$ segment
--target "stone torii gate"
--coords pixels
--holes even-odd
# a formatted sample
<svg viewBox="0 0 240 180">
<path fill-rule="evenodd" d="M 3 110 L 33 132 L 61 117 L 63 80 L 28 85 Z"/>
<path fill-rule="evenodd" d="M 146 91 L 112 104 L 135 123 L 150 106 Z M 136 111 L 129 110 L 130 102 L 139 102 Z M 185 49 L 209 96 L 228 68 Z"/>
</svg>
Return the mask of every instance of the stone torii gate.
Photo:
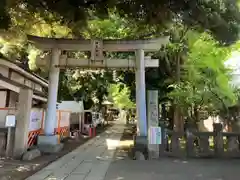
<svg viewBox="0 0 240 180">
<path fill-rule="evenodd" d="M 57 138 L 54 134 L 54 130 L 56 123 L 56 108 L 58 87 L 59 75 L 60 69 L 70 67 L 95 68 L 135 68 L 136 84 L 136 102 L 138 121 L 139 136 L 147 136 L 146 100 L 145 79 L 145 67 L 158 67 L 158 60 L 150 57 L 145 57 L 144 52 L 154 52 L 159 50 L 161 46 L 165 45 L 169 42 L 169 37 L 164 37 L 156 39 L 144 40 L 87 40 L 65 39 L 46 38 L 33 36 L 28 36 L 29 41 L 33 42 L 38 49 L 52 52 L 42 62 L 38 60 L 38 63 L 49 66 L 49 77 L 48 98 L 47 111 L 44 129 L 44 135 L 39 138 L 40 143 L 46 144 L 54 146 L 57 145 Z M 111 52 L 135 52 L 135 59 L 105 59 L 103 53 L 104 51 Z M 63 51 L 84 51 L 82 52 L 91 51 L 91 59 L 80 59 L 68 58 L 66 54 L 62 54 Z"/>
</svg>

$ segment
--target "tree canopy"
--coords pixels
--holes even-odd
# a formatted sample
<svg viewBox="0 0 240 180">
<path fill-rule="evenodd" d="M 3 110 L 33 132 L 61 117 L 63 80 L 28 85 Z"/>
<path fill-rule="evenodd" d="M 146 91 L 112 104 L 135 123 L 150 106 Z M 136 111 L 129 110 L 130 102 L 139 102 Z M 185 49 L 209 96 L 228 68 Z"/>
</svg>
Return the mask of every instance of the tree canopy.
<svg viewBox="0 0 240 180">
<path fill-rule="evenodd" d="M 181 83 L 170 84 L 174 86 L 174 90 L 169 93 L 170 97 L 176 98 L 178 104 L 186 110 L 193 105 L 200 110 L 200 109 L 209 108 L 208 111 L 211 112 L 216 109 L 220 110 L 224 110 L 225 115 L 227 115 L 228 107 L 233 106 L 237 102 L 237 98 L 234 87 L 232 87 L 230 83 L 231 77 L 231 70 L 227 68 L 224 64 L 226 60 L 230 57 L 231 52 L 231 48 L 221 47 L 219 45 L 210 35 L 206 33 L 200 34 L 191 32 L 189 35 L 189 39 L 188 43 L 189 47 L 189 51 L 187 57 L 182 65 L 181 70 Z"/>
<path fill-rule="evenodd" d="M 197 28 L 200 30 L 209 30 L 220 42 L 230 43 L 234 42 L 238 36 L 238 25 L 240 21 L 240 16 L 237 4 L 237 0 L 189 0 L 141 0 L 87 0 L 83 1 L 77 0 L 60 0 L 56 1 L 50 0 L 1 0 L 0 11 L 1 28 L 7 28 L 12 20 L 11 15 L 12 12 L 30 12 L 33 16 L 37 13 L 47 21 L 58 21 L 64 24 L 78 32 L 74 35 L 80 35 L 81 27 L 86 25 L 88 20 L 98 17 L 104 17 L 108 16 L 110 12 L 114 11 L 123 17 L 145 25 L 167 27 L 170 22 L 180 21 L 189 26 Z"/>
</svg>

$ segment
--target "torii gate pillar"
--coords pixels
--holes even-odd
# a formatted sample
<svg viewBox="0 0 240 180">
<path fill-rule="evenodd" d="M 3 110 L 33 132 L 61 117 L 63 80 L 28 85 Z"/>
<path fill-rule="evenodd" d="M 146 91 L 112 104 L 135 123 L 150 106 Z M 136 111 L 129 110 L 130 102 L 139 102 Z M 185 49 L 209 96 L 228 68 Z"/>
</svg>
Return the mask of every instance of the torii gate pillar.
<svg viewBox="0 0 240 180">
<path fill-rule="evenodd" d="M 136 69 L 135 73 L 136 83 L 136 105 L 138 121 L 137 120 L 138 135 L 141 136 L 147 136 L 147 125 L 146 106 L 146 95 L 145 76 L 145 61 L 144 50 L 140 49 L 136 51 Z"/>
<path fill-rule="evenodd" d="M 49 76 L 48 95 L 47 110 L 46 114 L 46 118 L 44 124 L 44 135 L 42 135 L 38 136 L 38 144 L 39 148 L 41 151 L 50 153 L 59 151 L 63 146 L 61 145 L 63 144 L 59 144 L 58 136 L 54 133 L 57 123 L 56 110 L 58 89 L 59 79 L 60 68 L 57 67 L 59 64 L 61 52 L 62 51 L 57 48 L 53 48 L 51 51 L 51 58 L 49 66 Z"/>
<path fill-rule="evenodd" d="M 58 90 L 59 78 L 60 68 L 56 67 L 59 63 L 61 52 L 59 49 L 55 48 L 53 48 L 51 54 L 51 58 L 49 72 L 49 79 L 48 96 L 47 109 L 46 118 L 44 126 L 44 134 L 49 136 L 54 135 L 54 130 L 56 126 L 57 122 L 56 115 L 56 107 Z"/>
</svg>

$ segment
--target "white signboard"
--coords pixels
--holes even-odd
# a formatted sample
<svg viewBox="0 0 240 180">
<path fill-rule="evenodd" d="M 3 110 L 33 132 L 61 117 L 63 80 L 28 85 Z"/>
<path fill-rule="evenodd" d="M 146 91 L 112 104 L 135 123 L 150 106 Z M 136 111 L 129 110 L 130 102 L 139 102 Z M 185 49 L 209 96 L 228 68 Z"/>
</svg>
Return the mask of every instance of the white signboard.
<svg viewBox="0 0 240 180">
<path fill-rule="evenodd" d="M 64 111 L 59 112 L 61 113 L 60 126 L 60 127 L 64 127 L 69 126 L 70 122 L 70 112 Z"/>
<path fill-rule="evenodd" d="M 5 127 L 15 127 L 16 123 L 16 117 L 13 115 L 7 115 L 6 118 L 5 123 Z"/>
<path fill-rule="evenodd" d="M 155 127 L 159 125 L 158 112 L 158 91 L 149 90 L 148 93 L 148 97 L 147 95 L 148 101 L 148 123 L 149 127 L 153 126 Z"/>
<path fill-rule="evenodd" d="M 148 144 L 149 158 L 151 159 L 155 159 L 159 157 L 159 144 L 161 144 L 161 128 L 159 127 L 158 108 L 158 91 L 154 90 L 148 90 L 147 93 L 147 108 L 148 131 Z"/>
<path fill-rule="evenodd" d="M 158 107 L 158 91 L 156 90 L 148 90 L 147 93 L 147 108 L 148 117 L 148 136 L 149 144 L 161 144 L 161 140 L 158 139 L 161 138 L 161 130 L 159 126 L 159 122 Z"/>
<path fill-rule="evenodd" d="M 42 123 L 43 109 L 33 108 L 31 109 L 30 120 L 29 127 L 29 131 L 33 131 L 38 130 L 41 128 Z"/>
<path fill-rule="evenodd" d="M 155 144 L 160 144 L 162 143 L 161 128 L 162 127 L 150 127 L 149 132 L 150 130 L 149 135 L 149 144 L 153 144 L 157 145 Z"/>
</svg>

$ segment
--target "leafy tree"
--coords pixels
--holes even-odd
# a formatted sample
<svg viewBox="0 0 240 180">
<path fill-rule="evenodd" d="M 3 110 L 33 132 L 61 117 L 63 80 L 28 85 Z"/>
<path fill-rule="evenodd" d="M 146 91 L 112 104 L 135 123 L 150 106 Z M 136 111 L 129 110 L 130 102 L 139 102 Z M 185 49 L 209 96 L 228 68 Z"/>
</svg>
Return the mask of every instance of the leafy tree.
<svg viewBox="0 0 240 180">
<path fill-rule="evenodd" d="M 223 0 L 214 0 L 210 1 L 206 0 L 193 0 L 189 1 L 183 0 L 171 0 L 173 1 L 166 0 L 162 1 L 154 0 L 130 0 L 126 1 L 116 0 L 101 0 L 95 1 L 93 0 L 79 1 L 59 0 L 61 1 L 43 0 L 2 0 L 0 5 L 1 13 L 1 18 L 3 22 L 0 27 L 6 27 L 9 23 L 9 10 L 18 12 L 21 10 L 28 11 L 33 14 L 38 12 L 45 20 L 50 21 L 57 20 L 64 24 L 66 24 L 73 29 L 79 32 L 80 26 L 86 25 L 88 20 L 97 17 L 106 17 L 113 9 L 123 17 L 133 20 L 141 24 L 148 24 L 151 26 L 168 24 L 169 22 L 180 21 L 191 27 L 193 26 L 203 30 L 207 29 L 211 31 L 216 38 L 222 42 L 230 43 L 236 40 L 238 36 L 239 12 L 236 0 L 227 1 Z M 50 17 L 48 13 L 53 14 Z"/>
<path fill-rule="evenodd" d="M 91 71 L 93 70 L 83 71 L 79 69 L 75 70 L 67 70 L 66 72 L 62 72 L 61 76 L 59 92 L 59 100 L 66 100 L 66 98 L 70 100 L 83 100 L 85 108 L 87 109 L 91 108 L 95 104 L 100 106 L 105 99 L 108 95 L 108 84 L 112 82 L 112 75 L 108 73 L 110 72 L 104 71 Z"/>
<path fill-rule="evenodd" d="M 59 21 L 54 21 L 48 22 L 37 13 L 32 13 L 23 8 L 25 7 L 20 8 L 18 8 L 10 11 L 9 13 L 11 17 L 12 23 L 8 30 L 0 34 L 0 52 L 11 60 L 23 60 L 26 53 L 28 54 L 30 69 L 37 70 L 35 61 L 37 56 L 42 52 L 28 43 L 26 38 L 26 34 L 32 34 L 37 36 L 50 37 L 71 37 L 71 30 L 65 26 L 61 25 Z M 52 16 L 49 13 L 48 16 Z"/>
<path fill-rule="evenodd" d="M 232 48 L 220 47 L 219 48 L 219 44 L 207 33 L 199 34 L 190 32 L 188 36 L 189 36 L 189 51 L 186 59 L 182 67 L 181 83 L 173 84 L 170 86 L 174 86 L 174 91 L 169 93 L 170 97 L 174 98 L 177 102 L 188 115 L 195 121 L 199 121 L 199 111 L 204 110 L 208 112 L 212 112 L 216 110 L 223 110 L 224 114 L 228 114 L 228 107 L 236 103 L 237 97 L 234 90 L 229 83 L 231 79 L 230 73 L 231 71 L 224 66 L 224 61 L 228 58 Z"/>
<path fill-rule="evenodd" d="M 112 99 L 116 107 L 121 109 L 126 108 L 133 108 L 135 106 L 133 102 L 131 101 L 129 97 L 130 95 L 129 88 L 124 84 L 119 83 L 117 84 L 111 84 L 108 89 L 110 98 Z"/>
</svg>

